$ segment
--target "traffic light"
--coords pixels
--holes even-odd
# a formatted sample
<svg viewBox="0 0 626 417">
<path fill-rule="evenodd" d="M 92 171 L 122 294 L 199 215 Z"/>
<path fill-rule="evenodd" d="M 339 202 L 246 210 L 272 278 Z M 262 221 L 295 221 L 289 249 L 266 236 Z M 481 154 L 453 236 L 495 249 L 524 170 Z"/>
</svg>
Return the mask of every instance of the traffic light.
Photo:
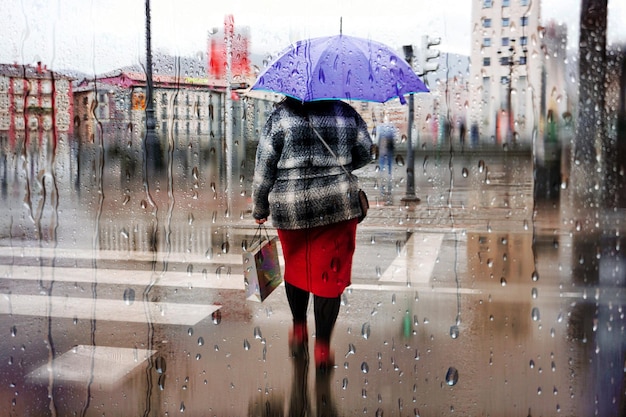
<svg viewBox="0 0 626 417">
<path fill-rule="evenodd" d="M 436 62 L 431 62 L 429 61 L 440 56 L 440 51 L 435 49 L 430 49 L 430 47 L 435 45 L 439 45 L 441 41 L 440 38 L 431 38 L 427 35 L 422 35 L 422 41 L 420 59 L 421 69 L 422 75 L 427 74 L 425 73 L 436 71 L 440 65 Z"/>
</svg>

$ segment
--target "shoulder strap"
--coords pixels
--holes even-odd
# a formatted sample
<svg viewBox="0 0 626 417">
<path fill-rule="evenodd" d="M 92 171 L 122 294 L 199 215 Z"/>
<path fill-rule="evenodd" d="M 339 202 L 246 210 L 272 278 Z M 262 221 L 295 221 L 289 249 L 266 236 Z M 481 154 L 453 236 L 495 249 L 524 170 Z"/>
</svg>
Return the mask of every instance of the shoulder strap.
<svg viewBox="0 0 626 417">
<path fill-rule="evenodd" d="M 339 161 L 338 157 L 332 149 L 323 138 L 319 132 L 313 125 L 309 119 L 308 121 L 309 125 L 315 133 L 316 135 L 330 153 L 337 161 L 339 163 Z M 352 179 L 352 175 L 346 169 L 343 164 L 339 164 L 340 166 L 347 175 L 348 175 L 349 179 Z"/>
</svg>

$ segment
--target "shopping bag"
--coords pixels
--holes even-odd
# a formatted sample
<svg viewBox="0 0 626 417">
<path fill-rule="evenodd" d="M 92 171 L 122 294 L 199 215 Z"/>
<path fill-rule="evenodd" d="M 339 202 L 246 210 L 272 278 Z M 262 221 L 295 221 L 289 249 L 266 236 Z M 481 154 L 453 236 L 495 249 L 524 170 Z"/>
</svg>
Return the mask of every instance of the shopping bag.
<svg viewBox="0 0 626 417">
<path fill-rule="evenodd" d="M 244 281 L 247 299 L 261 302 L 265 300 L 283 281 L 281 270 L 278 257 L 278 238 L 274 236 L 270 238 L 267 234 L 265 238 L 259 228 L 258 239 L 254 238 L 250 247 L 244 250 L 242 254 L 243 260 Z"/>
</svg>

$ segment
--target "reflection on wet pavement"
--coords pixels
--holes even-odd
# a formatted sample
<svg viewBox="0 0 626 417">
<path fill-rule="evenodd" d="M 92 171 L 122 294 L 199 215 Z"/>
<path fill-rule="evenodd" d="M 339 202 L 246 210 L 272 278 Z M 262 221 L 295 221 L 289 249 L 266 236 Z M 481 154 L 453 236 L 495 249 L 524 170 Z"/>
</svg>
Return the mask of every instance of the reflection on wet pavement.
<svg viewBox="0 0 626 417">
<path fill-rule="evenodd" d="M 291 317 L 282 286 L 262 304 L 245 299 L 240 251 L 255 232 L 246 191 L 228 197 L 219 182 L 197 173 L 191 183 L 176 176 L 175 192 L 156 191 L 150 203 L 143 196 L 140 182 L 124 184 L 104 177 L 104 202 L 91 193 L 73 194 L 61 186 L 57 221 L 48 228 L 57 239 L 33 239 L 19 203 L 24 190 L 17 186 L 1 225 L 12 233 L 3 237 L 0 253 L 0 317 L 7 336 L 1 339 L 0 374 L 7 383 L 0 393 L 0 408 L 12 415 L 196 415 L 200 416 L 345 415 L 405 416 L 446 415 L 618 415 L 624 407 L 625 297 L 624 224 L 618 213 L 597 213 L 597 227 L 572 207 L 564 190 L 560 200 L 533 200 L 530 155 L 513 153 L 488 157 L 469 154 L 455 158 L 453 175 L 440 168 L 449 161 L 426 156 L 418 181 L 421 204 L 408 207 L 400 203 L 403 192 L 401 178 L 394 189 L 395 205 L 377 204 L 376 169 L 368 166 L 360 176 L 374 203 L 369 216 L 359 228 L 353 284 L 343 296 L 339 321 L 333 339 L 337 365 L 330 374 L 319 375 L 310 361 L 290 357 L 287 340 Z M 41 225 L 55 217 L 48 214 L 40 216 Z"/>
</svg>

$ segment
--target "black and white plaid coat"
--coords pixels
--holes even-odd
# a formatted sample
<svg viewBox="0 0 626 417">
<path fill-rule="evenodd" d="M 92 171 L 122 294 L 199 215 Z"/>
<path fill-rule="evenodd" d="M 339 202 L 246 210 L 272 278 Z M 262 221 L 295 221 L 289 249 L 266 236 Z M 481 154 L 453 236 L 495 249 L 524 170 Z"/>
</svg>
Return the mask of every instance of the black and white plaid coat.
<svg viewBox="0 0 626 417">
<path fill-rule="evenodd" d="M 341 101 L 324 101 L 301 103 L 293 99 L 286 99 L 277 106 L 266 123 L 258 144 L 253 185 L 253 218 L 262 219 L 271 215 L 273 226 L 279 229 L 301 229 L 332 224 L 358 217 L 361 213 L 358 197 L 358 181 L 355 175 L 345 173 L 340 164 L 349 172 L 362 167 L 370 162 L 372 141 L 365 122 L 349 104 Z M 336 159 L 316 135 L 308 120 L 335 152 Z"/>
</svg>

